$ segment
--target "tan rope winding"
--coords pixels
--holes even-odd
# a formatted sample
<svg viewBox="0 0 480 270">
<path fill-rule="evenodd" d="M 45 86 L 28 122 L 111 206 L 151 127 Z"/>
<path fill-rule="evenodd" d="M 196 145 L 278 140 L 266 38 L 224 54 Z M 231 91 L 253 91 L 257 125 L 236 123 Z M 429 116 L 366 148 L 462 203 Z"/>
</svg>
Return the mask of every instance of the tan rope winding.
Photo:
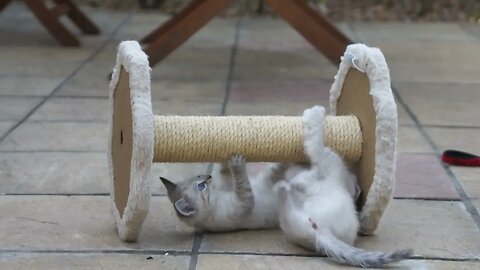
<svg viewBox="0 0 480 270">
<path fill-rule="evenodd" d="M 301 117 L 279 116 L 155 116 L 155 137 L 154 162 L 223 162 L 232 154 L 237 153 L 245 155 L 249 162 L 269 161 L 274 162 L 307 162 L 303 149 L 303 122 Z M 359 120 L 354 116 L 326 116 L 325 137 L 326 144 L 351 163 L 359 160 L 362 150 L 362 136 Z"/>
</svg>

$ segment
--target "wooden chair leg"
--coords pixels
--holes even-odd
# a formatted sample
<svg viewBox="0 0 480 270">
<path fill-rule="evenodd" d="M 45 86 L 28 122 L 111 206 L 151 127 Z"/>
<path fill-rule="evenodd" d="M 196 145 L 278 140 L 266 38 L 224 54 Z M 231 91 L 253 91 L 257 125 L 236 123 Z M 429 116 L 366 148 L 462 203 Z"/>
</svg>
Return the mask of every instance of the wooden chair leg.
<svg viewBox="0 0 480 270">
<path fill-rule="evenodd" d="M 69 8 L 69 12 L 66 14 L 78 27 L 83 33 L 88 34 L 96 35 L 100 33 L 100 30 L 71 0 L 54 0 L 55 3 L 59 5 L 65 5 Z"/>
<path fill-rule="evenodd" d="M 177 48 L 208 22 L 216 15 L 226 8 L 233 0 L 193 0 L 187 7 L 164 24 L 150 33 L 141 40 L 142 43 L 148 43 L 148 46 L 144 49 L 148 56 L 149 55 L 150 66 L 153 66 L 162 60 Z"/>
<path fill-rule="evenodd" d="M 14 0 L 0 0 L 0 12 L 9 4 Z"/>
<path fill-rule="evenodd" d="M 340 64 L 340 58 L 343 54 L 347 45 L 353 42 L 341 32 L 332 24 L 326 19 L 310 7 L 308 5 L 305 0 L 266 0 L 273 10 L 282 17 L 314 46 L 320 51 L 331 61 L 336 64 Z"/>
<path fill-rule="evenodd" d="M 24 1 L 38 19 L 47 29 L 62 45 L 67 46 L 78 46 L 81 44 L 76 37 L 68 31 L 68 30 L 59 20 L 58 16 L 52 16 L 52 11 L 48 9 L 44 2 L 39 0 L 24 0 Z M 62 13 L 57 13 L 59 15 Z"/>
</svg>

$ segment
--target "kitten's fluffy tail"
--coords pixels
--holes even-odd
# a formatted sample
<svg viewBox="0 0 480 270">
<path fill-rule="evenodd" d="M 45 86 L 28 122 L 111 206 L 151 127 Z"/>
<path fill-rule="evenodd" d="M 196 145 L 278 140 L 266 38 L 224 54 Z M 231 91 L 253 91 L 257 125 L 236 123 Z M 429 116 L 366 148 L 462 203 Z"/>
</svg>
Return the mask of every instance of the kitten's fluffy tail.
<svg viewBox="0 0 480 270">
<path fill-rule="evenodd" d="M 317 252 L 323 252 L 330 259 L 339 263 L 360 267 L 381 267 L 387 264 L 410 258 L 413 252 L 411 249 L 401 250 L 393 252 L 388 252 L 366 251 L 347 244 L 336 237 L 330 231 L 317 231 L 316 235 L 315 244 Z"/>
</svg>

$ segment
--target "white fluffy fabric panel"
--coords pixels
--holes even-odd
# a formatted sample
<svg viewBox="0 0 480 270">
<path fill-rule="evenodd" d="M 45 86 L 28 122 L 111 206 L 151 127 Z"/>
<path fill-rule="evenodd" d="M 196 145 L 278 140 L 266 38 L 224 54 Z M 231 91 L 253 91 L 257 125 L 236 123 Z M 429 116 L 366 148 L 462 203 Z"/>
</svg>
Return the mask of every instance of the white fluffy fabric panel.
<svg viewBox="0 0 480 270">
<path fill-rule="evenodd" d="M 353 44 L 348 46 L 344 55 L 341 60 L 338 72 L 335 77 L 335 81 L 330 90 L 330 104 L 331 114 L 335 115 L 337 102 L 342 90 L 345 79 L 350 68 L 355 68 L 368 75 L 370 86 L 370 93 L 372 97 L 376 114 L 375 173 L 373 182 L 368 194 L 366 202 L 359 215 L 361 226 L 360 233 L 365 234 L 371 234 L 375 231 L 382 216 L 392 197 L 395 180 L 396 149 L 397 139 L 397 111 L 396 106 L 392 92 L 389 71 L 384 56 L 378 48 L 372 48 L 362 44 Z"/>
<path fill-rule="evenodd" d="M 108 145 L 108 160 L 109 166 L 111 187 L 110 191 L 111 197 L 111 206 L 115 218 L 120 239 L 124 241 L 136 241 L 139 235 L 150 205 L 151 190 L 150 185 L 152 179 L 151 166 L 153 158 L 154 144 L 154 121 L 152 109 L 150 87 L 150 74 L 151 70 L 147 56 L 142 50 L 137 41 L 124 41 L 119 45 L 116 63 L 112 76 L 110 87 L 110 129 Z M 130 186 L 130 190 L 127 203 L 122 215 L 120 215 L 115 203 L 114 178 L 113 174 L 112 153 L 112 131 L 113 126 L 112 121 L 114 112 L 113 107 L 113 100 L 122 67 L 128 73 L 132 114 L 132 127 L 133 131 L 132 138 L 133 143 L 131 163 Z"/>
</svg>

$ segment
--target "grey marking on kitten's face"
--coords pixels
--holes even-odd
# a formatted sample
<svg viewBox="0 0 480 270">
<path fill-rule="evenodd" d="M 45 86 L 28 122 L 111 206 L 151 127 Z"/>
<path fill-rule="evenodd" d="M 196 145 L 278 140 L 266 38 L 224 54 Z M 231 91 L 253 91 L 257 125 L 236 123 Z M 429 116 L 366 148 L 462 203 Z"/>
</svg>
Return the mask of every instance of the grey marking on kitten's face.
<svg viewBox="0 0 480 270">
<path fill-rule="evenodd" d="M 174 183 L 167 179 L 162 177 L 160 179 L 166 188 L 169 199 L 173 205 L 179 218 L 187 218 L 194 217 L 204 207 L 208 200 L 208 194 L 209 190 L 208 185 L 211 179 L 211 175 L 200 175 L 183 180 L 177 183 Z"/>
</svg>

